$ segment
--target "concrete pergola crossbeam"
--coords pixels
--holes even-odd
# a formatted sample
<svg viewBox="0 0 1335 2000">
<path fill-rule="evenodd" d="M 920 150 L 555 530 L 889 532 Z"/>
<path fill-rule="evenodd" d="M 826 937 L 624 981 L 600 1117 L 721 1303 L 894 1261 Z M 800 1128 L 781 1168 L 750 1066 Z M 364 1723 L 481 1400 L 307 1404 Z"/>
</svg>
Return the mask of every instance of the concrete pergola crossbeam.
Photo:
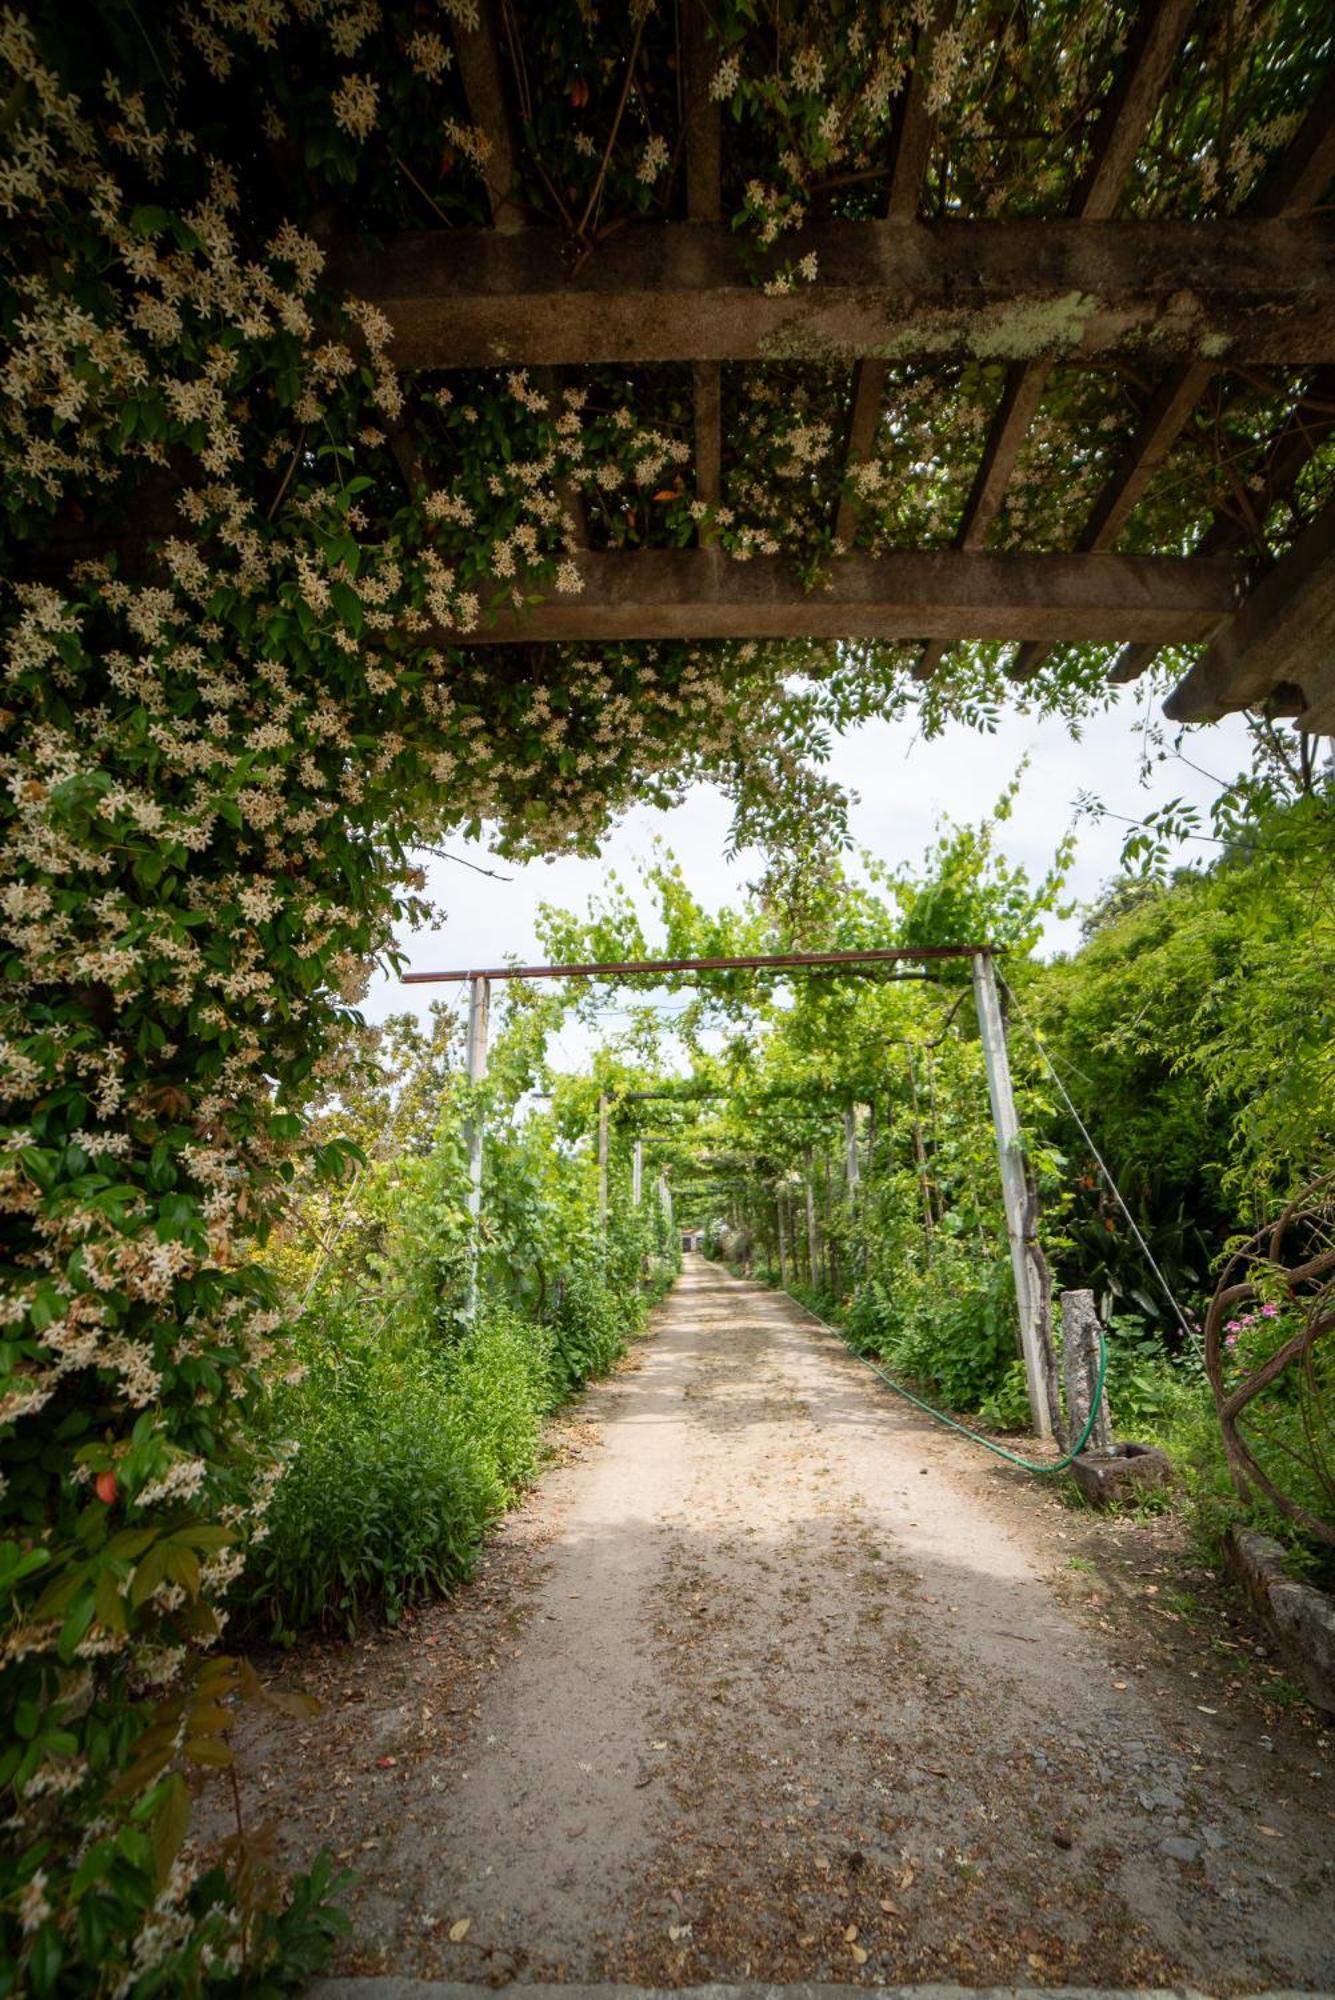
<svg viewBox="0 0 1335 2000">
<path fill-rule="evenodd" d="M 1282 618 L 1303 674 L 1281 673 L 1281 646 L 1229 641 L 1229 625 L 1266 562 L 1265 525 L 1332 430 L 1320 407 L 1335 369 L 1335 217 L 1326 205 L 1335 175 L 1335 67 L 1327 65 L 1283 148 L 1229 215 L 1150 215 L 1134 190 L 1175 73 L 1201 52 L 1195 0 L 1139 0 L 1091 122 L 1065 217 L 928 215 L 946 169 L 934 151 L 933 46 L 952 25 L 958 0 L 929 0 L 913 30 L 914 49 L 890 122 L 871 221 L 814 208 L 805 226 L 764 252 L 733 226 L 729 144 L 713 86 L 718 50 L 706 0 L 676 0 L 677 135 L 665 220 L 605 223 L 598 206 L 557 230 L 535 210 L 529 82 L 511 7 L 483 0 L 474 19 L 452 27 L 469 115 L 489 140 L 485 181 L 492 226 L 329 246 L 332 279 L 383 309 L 394 328 L 394 358 L 411 370 L 519 367 L 554 401 L 562 370 L 682 367 L 699 515 L 695 551 L 637 548 L 612 556 L 568 475 L 556 487 L 583 589 L 554 594 L 544 576 L 487 608 L 481 629 L 440 635 L 461 644 L 779 639 L 914 642 L 914 678 L 928 680 L 951 644 L 987 640 L 1014 645 L 1010 676 L 1028 680 L 1060 645 L 1115 645 L 1113 681 L 1134 680 L 1166 645 L 1208 644 L 1209 713 L 1262 703 L 1325 729 L 1333 701 L 1292 616 Z M 710 542 L 729 487 L 723 364 L 847 370 L 847 402 L 834 393 L 844 467 L 831 519 L 838 552 L 813 590 L 779 559 L 727 565 Z M 859 526 L 852 472 L 875 451 L 902 364 L 915 372 L 1002 363 L 1006 377 L 949 550 L 848 558 Z M 991 545 L 1034 426 L 1069 369 L 1129 371 L 1141 410 L 1065 555 L 994 554 Z M 1261 385 L 1265 371 L 1286 371 L 1295 400 L 1258 477 L 1234 477 L 1239 519 L 1222 509 L 1191 557 L 1119 559 L 1115 553 L 1139 506 L 1227 374 Z M 423 487 L 424 470 L 405 419 L 389 439 L 410 493 Z M 812 282 L 764 283 L 815 256 Z M 1173 710 L 1196 713 L 1198 674 Z M 1254 568 L 1229 570 L 1217 559 L 1245 550 Z"/>
<path fill-rule="evenodd" d="M 1073 218 L 1103 224 L 1112 217 L 1125 180 L 1152 117 L 1169 70 L 1189 22 L 1193 0 L 1146 0 L 1140 11 L 1119 83 L 1106 105 L 1093 141 L 1091 165 L 1072 207 Z M 967 504 L 957 540 L 962 549 L 982 548 L 999 511 L 1015 465 L 1048 383 L 1053 361 L 1046 359 L 1021 363 L 1010 374 Z"/>
<path fill-rule="evenodd" d="M 938 0 L 925 26 L 915 32 L 914 63 L 898 104 L 893 136 L 893 153 L 882 213 L 887 221 L 911 222 L 916 218 L 935 120 L 928 108 L 928 77 L 935 40 L 953 19 L 955 0 Z M 882 411 L 888 369 L 886 361 L 868 358 L 858 361 L 854 372 L 845 457 L 847 471 L 866 460 L 871 454 Z M 852 547 L 856 530 L 856 506 L 847 492 L 840 498 L 835 525 L 836 538 L 846 548 Z"/>
<path fill-rule="evenodd" d="M 1240 601 L 1244 574 L 1229 558 L 1021 556 L 934 550 L 843 557 L 828 568 L 825 588 L 807 589 L 793 564 L 778 556 L 738 563 L 713 548 L 573 556 L 582 587 L 577 593 L 547 595 L 518 609 L 502 606 L 466 634 L 444 634 L 474 644 L 735 638 L 740 639 L 1020 640 L 1186 643 L 1207 641 Z"/>
<path fill-rule="evenodd" d="M 1217 514 L 1196 545 L 1198 554 L 1219 554 L 1263 545 L 1265 520 L 1278 503 L 1290 496 L 1312 458 L 1335 432 L 1335 367 L 1318 369 L 1272 442 L 1259 481 L 1238 484 L 1238 500 L 1244 505 Z M 1108 674 L 1116 685 L 1133 681 L 1152 664 L 1159 648 L 1150 644 L 1126 645 Z"/>
<path fill-rule="evenodd" d="M 1335 500 L 1330 500 L 1297 539 L 1288 553 L 1266 574 L 1237 615 L 1167 699 L 1164 712 L 1175 721 L 1209 721 L 1279 693 L 1286 712 L 1308 716 L 1317 731 L 1335 728 L 1335 686 L 1330 665 L 1335 658 Z"/>
<path fill-rule="evenodd" d="M 1323 218 L 1204 221 L 826 221 L 784 238 L 784 264 L 816 254 L 818 277 L 781 294 L 760 285 L 744 240 L 725 223 L 627 225 L 576 267 L 559 230 L 451 230 L 399 236 L 379 245 L 335 243 L 330 251 L 333 281 L 381 308 L 394 328 L 393 357 L 401 366 L 438 370 L 485 366 L 641 364 L 784 360 L 847 365 L 855 360 L 1093 361 L 1139 354 L 1153 359 L 1299 365 L 1335 361 L 1335 225 Z"/>
</svg>

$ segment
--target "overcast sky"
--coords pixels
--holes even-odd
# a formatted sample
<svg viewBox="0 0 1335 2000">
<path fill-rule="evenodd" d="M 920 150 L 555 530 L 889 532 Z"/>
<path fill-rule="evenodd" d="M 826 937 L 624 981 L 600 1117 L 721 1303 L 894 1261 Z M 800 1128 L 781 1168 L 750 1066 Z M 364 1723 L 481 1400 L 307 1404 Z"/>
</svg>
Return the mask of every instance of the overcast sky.
<svg viewBox="0 0 1335 2000">
<path fill-rule="evenodd" d="M 989 811 L 1026 753 L 1031 761 L 1011 818 L 998 830 L 1001 850 L 1037 878 L 1045 871 L 1083 793 L 1095 793 L 1111 812 L 1139 818 L 1154 804 L 1181 797 L 1207 806 L 1219 788 L 1180 760 L 1158 765 L 1146 787 L 1139 782 L 1142 707 L 1130 689 L 1114 711 L 1090 721 L 1076 742 L 1063 722 L 1008 715 L 996 736 L 984 736 L 959 725 L 931 743 L 918 740 L 910 722 L 869 723 L 837 742 L 830 769 L 859 796 L 850 817 L 856 845 L 893 864 L 920 857 L 942 816 L 975 822 Z M 444 861 L 430 861 L 430 895 L 448 914 L 441 928 L 405 938 L 413 969 L 494 966 L 513 954 L 530 963 L 541 954 L 534 919 L 543 900 L 583 910 L 611 867 L 630 887 L 656 836 L 672 846 L 694 894 L 711 908 L 736 899 L 759 871 L 754 853 L 724 862 L 730 809 L 718 793 L 699 786 L 675 812 L 635 809 L 610 832 L 598 861 L 565 860 L 519 866 L 494 860 L 484 845 L 453 841 L 450 850 L 512 878 L 498 882 Z M 1124 824 L 1111 817 L 1081 821 L 1071 890 L 1080 901 L 1090 901 L 1117 868 Z M 1246 763 L 1243 727 L 1232 721 L 1195 734 L 1186 746 L 1193 760 L 1229 779 Z M 449 997 L 450 987 L 406 986 L 379 976 L 368 994 L 365 1011 L 374 1020 L 392 1011 L 425 1010 L 433 997 Z M 1078 922 L 1052 919 L 1047 926 L 1045 949 L 1056 952 L 1078 943 Z M 577 1061 L 586 1038 L 572 1031 L 562 1036 L 561 1057 Z"/>
</svg>

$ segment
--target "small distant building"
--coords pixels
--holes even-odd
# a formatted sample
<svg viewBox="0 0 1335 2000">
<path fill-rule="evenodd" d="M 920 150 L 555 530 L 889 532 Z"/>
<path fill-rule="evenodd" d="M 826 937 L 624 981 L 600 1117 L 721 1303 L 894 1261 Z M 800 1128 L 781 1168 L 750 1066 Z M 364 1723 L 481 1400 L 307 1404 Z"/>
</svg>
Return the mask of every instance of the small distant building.
<svg viewBox="0 0 1335 2000">
<path fill-rule="evenodd" d="M 704 1229 L 690 1229 L 682 1232 L 682 1248 L 684 1252 L 698 1252 L 703 1250 L 704 1242 Z"/>
</svg>

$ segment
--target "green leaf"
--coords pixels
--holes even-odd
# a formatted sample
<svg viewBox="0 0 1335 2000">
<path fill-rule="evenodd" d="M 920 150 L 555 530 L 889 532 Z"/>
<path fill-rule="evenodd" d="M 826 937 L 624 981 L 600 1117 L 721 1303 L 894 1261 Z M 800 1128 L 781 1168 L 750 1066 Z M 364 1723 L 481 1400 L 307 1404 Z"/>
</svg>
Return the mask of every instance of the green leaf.
<svg viewBox="0 0 1335 2000">
<path fill-rule="evenodd" d="M 95 1606 L 97 1619 L 109 1631 L 123 1633 L 128 1630 L 128 1617 L 124 1599 L 112 1576 L 105 1571 L 98 1579 L 95 1591 Z"/>
<path fill-rule="evenodd" d="M 342 581 L 337 581 L 330 585 L 331 602 L 342 622 L 353 630 L 359 637 L 363 631 L 364 609 L 361 598 L 352 586 Z"/>
<path fill-rule="evenodd" d="M 173 1773 L 164 1784 L 162 1799 L 152 1820 L 151 1839 L 156 1883 L 159 1890 L 165 1885 L 188 1830 L 191 1807 L 190 1793 L 184 1778 L 178 1773 Z"/>
</svg>

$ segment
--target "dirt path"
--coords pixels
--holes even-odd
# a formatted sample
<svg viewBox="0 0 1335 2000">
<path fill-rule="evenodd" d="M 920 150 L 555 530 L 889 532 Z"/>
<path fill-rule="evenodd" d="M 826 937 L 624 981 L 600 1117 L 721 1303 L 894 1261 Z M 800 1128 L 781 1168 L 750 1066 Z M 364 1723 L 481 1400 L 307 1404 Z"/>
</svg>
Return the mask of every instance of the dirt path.
<svg viewBox="0 0 1335 2000">
<path fill-rule="evenodd" d="M 365 1871 L 344 1966 L 479 1981 L 581 1979 L 677 1986 L 726 1979 L 1198 1985 L 1215 1992 L 1335 1987 L 1335 1821 L 1325 1742 L 1311 1725 L 1268 1736 L 1246 1698 L 1146 1641 L 1142 1604 L 1116 1618 L 1078 1615 L 1055 1586 L 1063 1510 L 979 1452 L 914 1415 L 782 1296 L 736 1282 L 694 1258 L 633 1367 L 587 1401 L 582 1447 L 507 1525 L 479 1583 L 399 1634 L 340 1652 L 326 1674 L 332 1713 L 314 1726 L 320 1783 L 303 1785 L 279 1739 L 259 1746 L 294 1855 L 327 1841 Z"/>
</svg>

